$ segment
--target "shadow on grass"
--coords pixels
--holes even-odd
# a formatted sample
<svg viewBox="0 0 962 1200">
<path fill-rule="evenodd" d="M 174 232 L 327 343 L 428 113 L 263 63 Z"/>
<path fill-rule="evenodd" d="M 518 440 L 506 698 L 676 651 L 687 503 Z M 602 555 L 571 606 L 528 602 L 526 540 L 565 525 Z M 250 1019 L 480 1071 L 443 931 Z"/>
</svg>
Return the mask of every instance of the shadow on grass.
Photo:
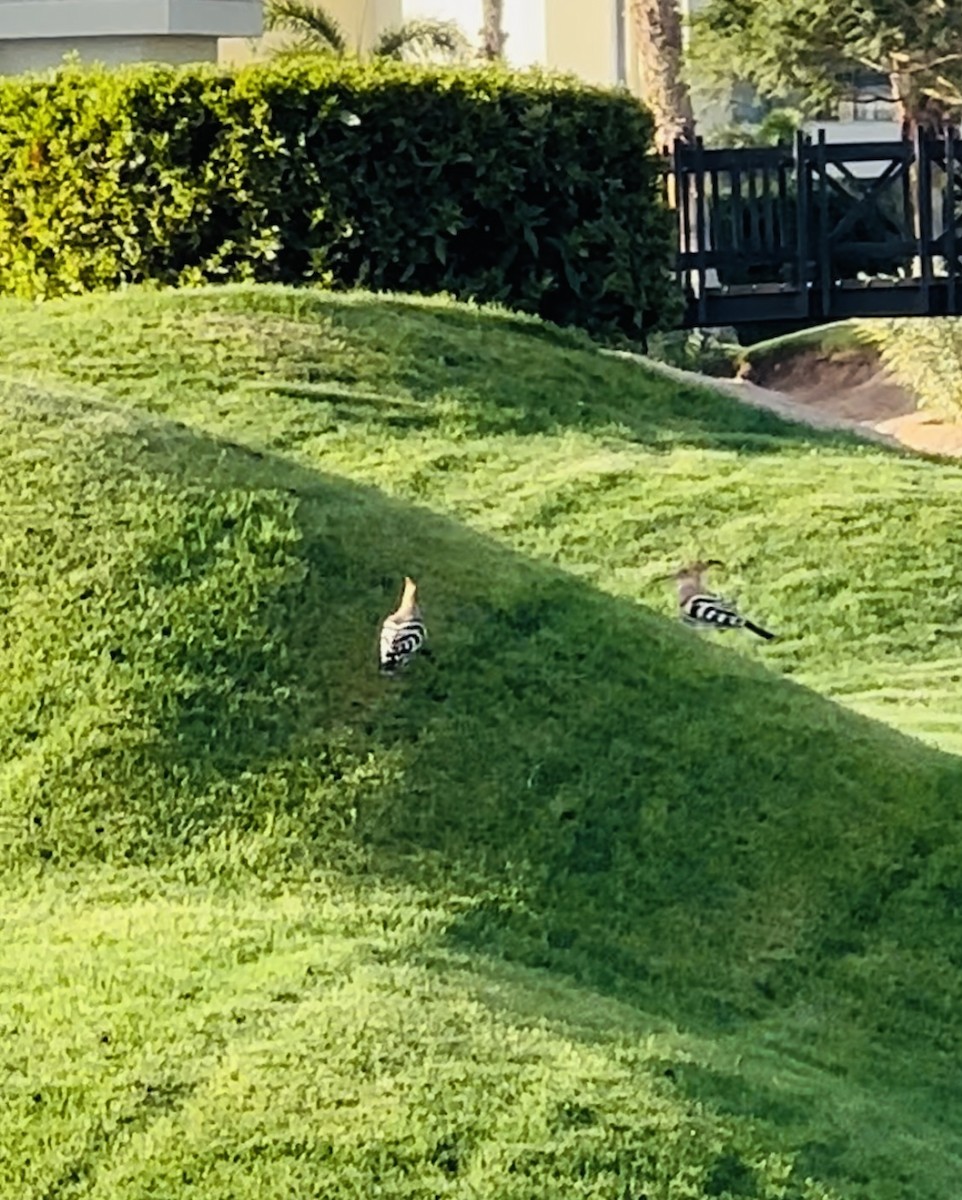
<svg viewBox="0 0 962 1200">
<path fill-rule="evenodd" d="M 231 394 L 255 392 L 258 399 L 258 437 L 275 450 L 346 424 L 385 424 L 396 434 L 437 431 L 445 436 L 482 437 L 493 434 L 611 433 L 655 450 L 681 445 L 751 454 L 858 445 L 853 435 L 796 425 L 708 390 L 684 385 L 602 353 L 587 336 L 494 308 L 472 308 L 436 300 L 263 286 L 234 286 L 159 294 L 134 290 L 123 295 L 89 297 L 27 313 L 15 310 L 6 330 L 0 327 L 0 361 L 95 386 L 111 397 L 199 421 L 211 415 L 212 401 L 229 406 Z"/>
<path fill-rule="evenodd" d="M 77 753 L 64 784 L 73 858 L 176 860 L 216 838 L 258 842 L 264 872 L 351 865 L 455 899 L 462 912 L 446 932 L 446 946 L 543 969 L 717 1036 L 792 1010 L 802 995 L 817 1004 L 841 1003 L 854 1024 L 875 1029 L 874 975 L 907 944 L 911 914 L 940 929 L 940 955 L 960 955 L 959 933 L 926 881 L 933 864 L 958 844 L 962 764 L 834 704 L 634 604 L 617 599 L 449 520 L 352 482 L 157 422 L 101 438 L 121 461 L 136 457 L 137 475 L 160 482 L 155 517 L 163 529 L 167 502 L 198 513 L 168 545 L 149 541 L 127 592 L 114 595 L 134 616 L 118 663 L 156 664 L 131 712 L 151 738 Z M 379 679 L 374 660 L 377 626 L 395 602 L 403 573 L 419 578 L 434 652 L 395 682 Z M 962 992 L 961 973 L 940 961 L 935 1008 L 891 1001 L 920 1047 Z M 703 1076 L 689 1080 L 692 1095 L 723 1110 L 751 1104 L 730 1080 Z M 249 496 L 244 521 L 225 528 L 221 497 Z M 141 621 L 142 583 L 149 573 L 161 597 Z M 77 704 L 86 704 L 83 658 L 77 660 Z M 49 778 L 35 784 L 56 805 Z M 832 992 L 847 970 L 850 993 Z M 21 766 L 27 777 L 31 751 L 24 743 Z M 175 622 L 188 598 L 191 621 Z M 107 835 L 91 831 L 93 810 Z"/>
<path fill-rule="evenodd" d="M 93 841 L 107 858 L 160 852 L 211 835 L 262 837 L 280 858 L 323 863 L 335 838 L 396 871 L 467 879 L 475 899 L 451 939 L 566 972 L 601 990 L 691 988 L 714 1023 L 736 1023 L 793 997 L 812 963 L 860 951 L 897 897 L 917 886 L 933 856 L 953 843 L 962 764 L 838 706 L 632 603 L 615 598 L 451 521 L 367 487 L 157 422 L 102 438 L 136 478 L 160 481 L 140 519 L 144 541 L 97 618 L 73 600 L 78 628 L 104 622 L 107 682 L 140 715 L 103 746 L 78 745 L 63 784 L 75 798 L 71 852 L 84 856 L 88 811 L 99 786 L 124 818 Z M 394 605 L 405 572 L 421 582 L 435 653 L 394 684 L 376 676 L 375 645 L 379 622 Z M 29 764 L 43 747 L 25 711 L 18 753 Z M 89 696 L 87 650 L 77 650 L 71 687 Z M 82 542 L 85 527 L 73 514 L 65 519 L 64 546 Z M 40 754 L 33 789 L 54 803 Z M 117 539 L 126 539 L 128 514 L 118 509 Z M 962 957 L 958 935 L 947 934 L 946 951 Z M 57 726 L 48 727 L 52 762 Z"/>
<path fill-rule="evenodd" d="M 802 444 L 851 447 L 865 444 L 849 432 L 817 429 L 782 419 L 769 412 L 739 403 L 710 390 L 670 381 L 636 363 L 607 358 L 588 335 L 496 308 L 443 305 L 432 299 L 353 295 L 349 304 L 337 308 L 322 293 L 317 305 L 348 328 L 367 327 L 376 340 L 378 327 L 404 332 L 403 351 L 422 363 L 438 362 L 446 368 L 448 382 L 456 387 L 470 379 L 477 384 L 480 416 L 493 402 L 499 415 L 479 422 L 478 433 L 503 432 L 509 419 L 518 432 L 554 431 L 560 428 L 596 429 L 619 425 L 636 441 L 648 446 L 679 445 L 753 453 L 773 453 Z M 499 354 L 498 369 L 485 378 L 477 369 L 488 353 L 492 334 L 496 335 L 499 348 L 507 348 L 511 369 L 507 374 Z M 558 353 L 541 356 L 531 343 L 543 345 Z M 502 385 L 506 377 L 513 383 L 509 394 Z"/>
<path fill-rule="evenodd" d="M 170 677 L 198 682 L 185 696 L 168 687 L 166 705 L 148 704 L 155 726 L 156 787 L 143 791 L 142 826 L 203 841 L 213 828 L 246 835 L 288 836 L 301 862 L 330 862 L 334 844 L 354 846 L 379 870 L 470 892 L 473 901 L 450 933 L 452 942 L 556 970 L 613 995 L 677 992 L 692 1015 L 729 1028 L 793 1001 L 810 971 L 864 949 L 900 896 L 918 887 L 930 860 L 956 831 L 962 764 L 841 707 L 632 603 L 614 598 L 449 520 L 352 482 L 158 425 L 138 465 L 199 496 L 240 489 L 267 498 L 257 528 L 291 520 L 282 542 L 294 566 L 252 597 L 260 608 L 249 612 L 218 563 L 275 548 L 211 540 L 189 570 L 207 604 L 224 610 L 224 625 L 208 644 L 184 636 L 163 661 Z M 434 650 L 400 681 L 384 682 L 375 671 L 375 635 L 407 572 L 420 581 Z"/>
</svg>

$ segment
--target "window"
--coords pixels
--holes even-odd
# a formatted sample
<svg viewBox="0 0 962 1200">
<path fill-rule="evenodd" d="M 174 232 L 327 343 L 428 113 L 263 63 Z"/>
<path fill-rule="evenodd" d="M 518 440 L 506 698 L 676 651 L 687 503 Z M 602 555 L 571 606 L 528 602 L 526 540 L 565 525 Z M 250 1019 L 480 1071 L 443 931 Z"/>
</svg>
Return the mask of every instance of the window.
<svg viewBox="0 0 962 1200">
<path fill-rule="evenodd" d="M 898 110 L 889 79 L 882 74 L 860 70 L 842 79 L 844 93 L 833 110 L 824 114 L 825 118 L 851 122 L 874 121 L 893 122 L 898 120 Z"/>
</svg>

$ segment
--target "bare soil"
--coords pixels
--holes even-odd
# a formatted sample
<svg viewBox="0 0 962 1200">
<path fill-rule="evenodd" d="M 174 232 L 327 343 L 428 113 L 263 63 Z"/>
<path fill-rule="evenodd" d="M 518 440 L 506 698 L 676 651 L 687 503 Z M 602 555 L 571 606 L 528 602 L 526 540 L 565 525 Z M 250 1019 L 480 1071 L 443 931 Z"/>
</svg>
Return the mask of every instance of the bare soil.
<svg viewBox="0 0 962 1200">
<path fill-rule="evenodd" d="M 962 457 L 962 423 L 930 411 L 917 411 L 915 399 L 891 377 L 870 348 L 822 351 L 812 348 L 801 350 L 785 360 L 750 366 L 740 379 L 741 386 L 755 387 L 786 396 L 798 406 L 821 419 L 811 423 L 854 425 L 914 450 L 937 455 Z"/>
</svg>

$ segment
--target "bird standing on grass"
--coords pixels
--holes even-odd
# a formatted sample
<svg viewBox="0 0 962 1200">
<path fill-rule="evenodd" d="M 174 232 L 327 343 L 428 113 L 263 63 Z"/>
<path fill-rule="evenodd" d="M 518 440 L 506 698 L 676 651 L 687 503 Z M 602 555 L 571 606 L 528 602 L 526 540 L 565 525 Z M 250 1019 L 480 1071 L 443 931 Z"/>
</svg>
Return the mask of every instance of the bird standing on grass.
<svg viewBox="0 0 962 1200">
<path fill-rule="evenodd" d="M 385 619 L 381 628 L 379 648 L 380 672 L 385 675 L 392 675 L 400 668 L 406 665 L 423 646 L 426 640 L 427 633 L 417 598 L 417 584 L 406 575 L 399 607 Z"/>
<path fill-rule="evenodd" d="M 724 566 L 719 560 L 696 561 L 678 570 L 673 576 L 678 589 L 679 615 L 686 624 L 701 628 L 717 628 L 721 629 L 744 628 L 766 640 L 771 640 L 776 636 L 740 615 L 731 603 L 707 591 L 703 581 L 703 575 L 711 566 Z"/>
</svg>

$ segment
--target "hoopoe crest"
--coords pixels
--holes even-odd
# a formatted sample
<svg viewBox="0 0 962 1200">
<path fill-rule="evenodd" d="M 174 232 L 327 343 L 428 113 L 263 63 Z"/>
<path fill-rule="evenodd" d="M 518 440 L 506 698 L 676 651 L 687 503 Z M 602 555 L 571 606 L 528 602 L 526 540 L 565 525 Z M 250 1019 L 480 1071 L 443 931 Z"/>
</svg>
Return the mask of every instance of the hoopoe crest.
<svg viewBox="0 0 962 1200">
<path fill-rule="evenodd" d="M 711 628 L 722 629 L 743 628 L 766 640 L 772 640 L 775 635 L 739 614 L 734 605 L 709 591 L 704 582 L 704 576 L 710 567 L 725 565 L 718 560 L 699 560 L 681 568 L 673 575 L 678 591 L 679 616 L 688 625 L 703 629 Z"/>
<path fill-rule="evenodd" d="M 428 637 L 417 595 L 417 584 L 409 577 L 405 575 L 402 595 L 398 608 L 385 619 L 381 628 L 379 646 L 380 672 L 390 676 L 406 665 L 423 646 Z"/>
</svg>

